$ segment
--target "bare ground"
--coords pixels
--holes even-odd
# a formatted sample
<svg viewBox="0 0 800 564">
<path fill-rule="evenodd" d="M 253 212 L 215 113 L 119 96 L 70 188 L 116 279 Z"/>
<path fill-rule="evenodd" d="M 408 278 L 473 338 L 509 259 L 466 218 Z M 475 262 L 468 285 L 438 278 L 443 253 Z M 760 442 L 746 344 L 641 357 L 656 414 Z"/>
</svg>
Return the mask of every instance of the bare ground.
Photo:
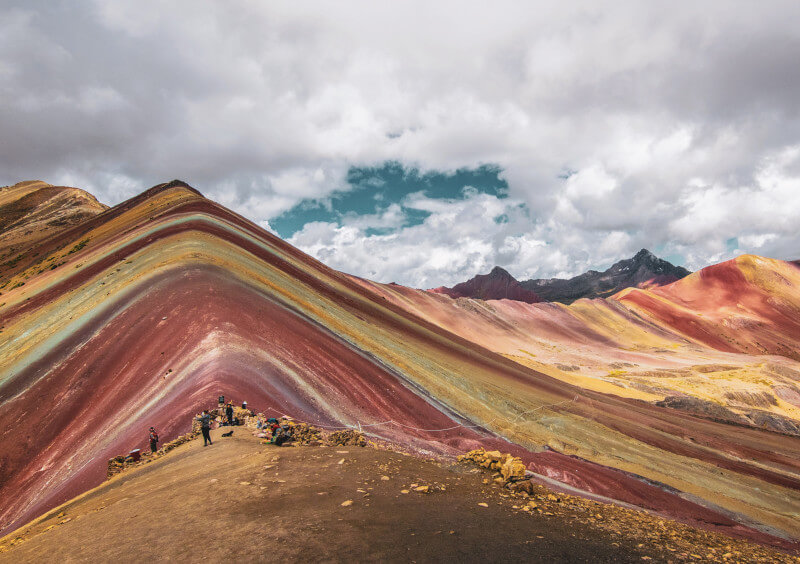
<svg viewBox="0 0 800 564">
<path fill-rule="evenodd" d="M 442 464 L 381 449 L 352 447 L 277 447 L 262 444 L 245 430 L 236 430 L 233 438 L 223 438 L 214 430 L 215 444 L 204 449 L 200 440 L 191 441 L 149 464 L 124 473 L 0 540 L 0 562 L 64 561 L 125 562 L 148 560 L 195 561 L 395 561 L 436 562 L 539 561 L 543 562 L 710 561 L 795 561 L 791 557 L 761 546 L 679 525 L 637 512 L 622 513 L 614 506 L 575 504 L 542 496 L 535 511 L 519 510 L 528 500 L 515 497 L 490 481 L 491 475 L 464 464 Z M 415 491 L 418 486 L 429 486 L 429 493 Z M 665 530 L 664 537 L 652 535 L 658 529 Z"/>
</svg>

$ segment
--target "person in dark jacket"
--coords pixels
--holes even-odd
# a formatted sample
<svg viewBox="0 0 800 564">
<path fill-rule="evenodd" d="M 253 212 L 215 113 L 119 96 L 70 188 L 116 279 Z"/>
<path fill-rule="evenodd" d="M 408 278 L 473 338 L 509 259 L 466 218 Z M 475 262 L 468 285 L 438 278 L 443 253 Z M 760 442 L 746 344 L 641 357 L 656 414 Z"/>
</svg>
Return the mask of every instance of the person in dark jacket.
<svg viewBox="0 0 800 564">
<path fill-rule="evenodd" d="M 157 445 L 159 438 L 157 433 L 154 427 L 150 427 L 149 432 L 150 447 L 151 453 L 155 453 L 157 450 Z"/>
<path fill-rule="evenodd" d="M 211 417 L 207 410 L 203 410 L 202 414 L 197 419 L 201 425 L 201 431 L 203 436 L 204 442 L 204 447 L 213 444 L 211 440 L 210 434 L 211 422 Z"/>
<path fill-rule="evenodd" d="M 233 425 L 233 414 L 234 412 L 232 404 L 229 402 L 226 407 L 225 411 L 227 420 L 228 420 L 228 425 Z"/>
</svg>

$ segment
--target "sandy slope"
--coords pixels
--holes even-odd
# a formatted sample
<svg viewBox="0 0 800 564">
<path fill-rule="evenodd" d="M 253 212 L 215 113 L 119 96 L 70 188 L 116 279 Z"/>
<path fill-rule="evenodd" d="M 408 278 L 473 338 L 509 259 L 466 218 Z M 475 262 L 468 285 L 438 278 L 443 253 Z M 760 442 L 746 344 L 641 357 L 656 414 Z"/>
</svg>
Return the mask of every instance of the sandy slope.
<svg viewBox="0 0 800 564">
<path fill-rule="evenodd" d="M 149 465 L 131 470 L 56 510 L 30 526 L 0 541 L 0 562 L 173 560 L 178 561 L 442 561 L 641 562 L 643 556 L 658 561 L 704 560 L 714 560 L 791 561 L 790 557 L 758 546 L 699 531 L 600 504 L 579 505 L 565 497 L 537 502 L 541 508 L 529 513 L 513 508 L 523 506 L 527 499 L 511 497 L 498 486 L 483 484 L 486 474 L 465 465 L 443 465 L 383 450 L 354 447 L 314 447 L 280 448 L 263 445 L 238 428 L 232 439 L 222 438 L 214 431 L 215 444 L 204 449 L 199 438 Z M 429 485 L 438 491 L 427 494 L 409 490 L 411 483 Z"/>
</svg>

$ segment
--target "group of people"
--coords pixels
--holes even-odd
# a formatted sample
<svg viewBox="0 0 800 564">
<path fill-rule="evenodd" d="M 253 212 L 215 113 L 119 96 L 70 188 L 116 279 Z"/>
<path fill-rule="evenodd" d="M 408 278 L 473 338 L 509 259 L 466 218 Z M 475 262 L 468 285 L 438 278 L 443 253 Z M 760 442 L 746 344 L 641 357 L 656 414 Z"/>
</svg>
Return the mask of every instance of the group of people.
<svg viewBox="0 0 800 564">
<path fill-rule="evenodd" d="M 265 423 L 259 419 L 257 424 L 257 428 L 266 432 L 268 429 L 271 433 L 270 443 L 279 446 L 292 439 L 292 431 L 290 425 L 282 424 L 275 418 L 268 418 Z M 212 416 L 208 410 L 204 410 L 196 419 L 200 424 L 200 428 L 204 442 L 204 446 L 213 445 L 210 434 L 212 420 Z M 225 418 L 227 425 L 239 425 L 238 419 L 234 417 L 234 409 L 232 403 L 228 402 L 225 406 Z M 149 433 L 150 447 L 152 453 L 156 453 L 159 440 L 158 435 L 154 427 L 150 427 Z M 242 406 L 245 410 L 247 403 L 243 402 Z"/>
<path fill-rule="evenodd" d="M 269 418 L 266 422 L 258 421 L 257 425 L 257 429 L 265 431 L 269 430 L 271 433 L 270 443 L 280 446 L 286 442 L 290 441 L 293 437 L 292 428 L 288 425 L 284 424 L 280 424 L 276 418 Z"/>
<path fill-rule="evenodd" d="M 202 414 L 196 418 L 200 423 L 201 431 L 204 441 L 204 446 L 212 445 L 213 443 L 210 436 L 211 424 L 212 419 L 208 410 L 203 410 Z M 232 402 L 228 402 L 225 405 L 225 423 L 231 426 L 240 424 L 238 418 L 234 417 L 234 410 Z M 247 408 L 247 402 L 243 400 L 242 405 L 243 410 Z M 220 400 L 221 405 L 223 402 L 223 398 L 221 395 Z"/>
</svg>

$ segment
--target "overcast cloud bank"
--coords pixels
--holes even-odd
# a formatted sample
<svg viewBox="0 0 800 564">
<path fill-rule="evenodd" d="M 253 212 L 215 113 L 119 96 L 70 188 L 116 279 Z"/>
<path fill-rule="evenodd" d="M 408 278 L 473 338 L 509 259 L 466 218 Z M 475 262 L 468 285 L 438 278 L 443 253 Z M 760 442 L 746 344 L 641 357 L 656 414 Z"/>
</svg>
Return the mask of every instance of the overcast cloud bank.
<svg viewBox="0 0 800 564">
<path fill-rule="evenodd" d="M 0 16 L 0 184 L 35 178 L 85 188 L 112 205 L 158 182 L 178 177 L 264 226 L 302 203 L 330 201 L 335 192 L 351 190 L 348 172 L 389 162 L 445 173 L 495 164 L 509 187 L 505 196 L 469 189 L 461 196 L 402 195 L 387 208 L 349 216 L 345 221 L 316 221 L 297 230 L 289 240 L 336 268 L 375 279 L 421 286 L 452 284 L 499 264 L 519 278 L 569 275 L 606 266 L 645 247 L 693 269 L 746 252 L 789 259 L 800 255 L 800 3 L 707 2 L 696 5 L 654 2 L 560 4 L 436 2 L 380 3 L 146 2 L 25 2 L 4 2 Z M 425 212 L 422 223 L 404 217 L 415 210 Z"/>
</svg>

